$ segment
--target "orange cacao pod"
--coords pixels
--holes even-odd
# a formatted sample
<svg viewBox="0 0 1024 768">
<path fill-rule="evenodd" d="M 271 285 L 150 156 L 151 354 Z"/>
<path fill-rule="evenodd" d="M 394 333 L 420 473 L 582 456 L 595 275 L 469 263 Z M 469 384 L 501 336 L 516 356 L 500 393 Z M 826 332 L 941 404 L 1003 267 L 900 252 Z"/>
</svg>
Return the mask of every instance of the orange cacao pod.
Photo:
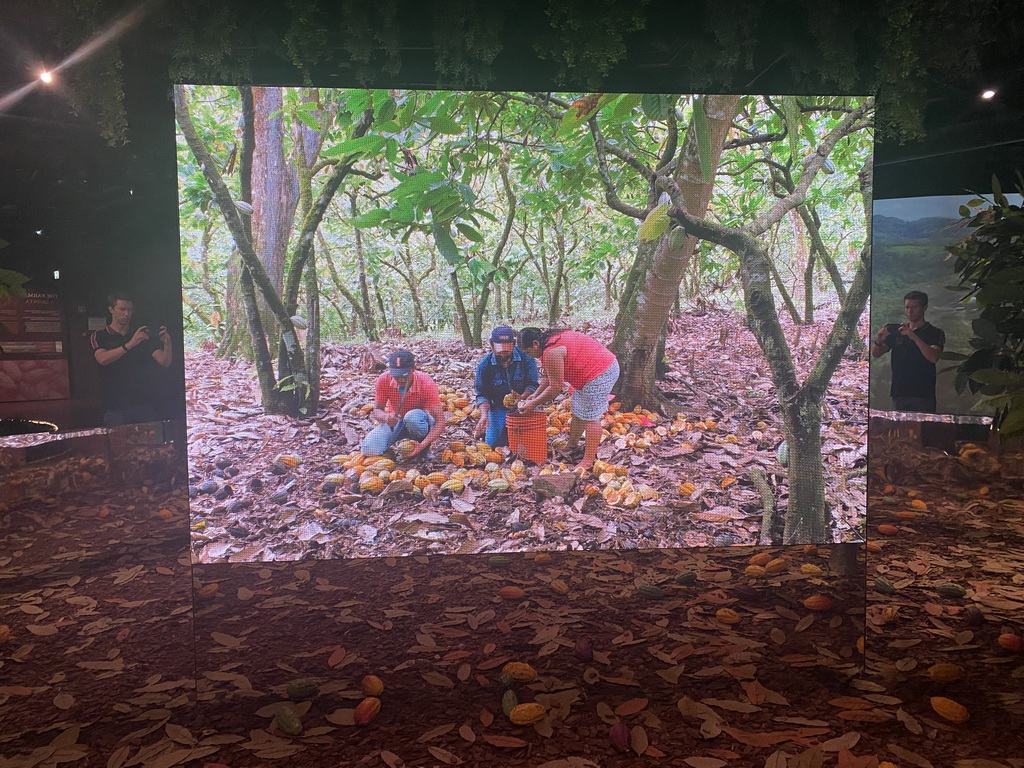
<svg viewBox="0 0 1024 768">
<path fill-rule="evenodd" d="M 380 710 L 381 706 L 381 702 L 379 698 L 371 696 L 363 699 L 355 709 L 354 720 L 356 725 L 365 725 L 369 723 L 376 717 Z"/>
<path fill-rule="evenodd" d="M 765 570 L 768 575 L 776 575 L 785 572 L 788 567 L 787 561 L 783 558 L 777 558 L 772 560 L 765 565 Z"/>
<path fill-rule="evenodd" d="M 744 575 L 751 578 L 761 578 L 767 575 L 764 567 L 759 565 L 753 565 L 753 564 L 746 567 L 744 571 Z"/>
<path fill-rule="evenodd" d="M 1019 652 L 1022 647 L 1022 640 L 1021 636 L 1013 633 L 1001 633 L 997 639 L 997 643 L 1003 648 L 1015 652 Z"/>
<path fill-rule="evenodd" d="M 899 529 L 895 526 L 890 524 L 884 524 L 877 526 L 878 532 L 885 535 L 896 535 L 899 533 Z"/>
<path fill-rule="evenodd" d="M 825 611 L 830 610 L 833 606 L 832 598 L 824 595 L 814 595 L 807 598 L 803 601 L 803 605 L 810 610 L 819 611 Z"/>
<path fill-rule="evenodd" d="M 525 593 L 521 588 L 514 586 L 506 586 L 499 589 L 498 594 L 502 599 L 515 601 L 525 599 Z"/>
<path fill-rule="evenodd" d="M 729 608 L 721 608 L 716 613 L 716 617 L 718 621 L 724 624 L 733 625 L 739 623 L 741 619 L 740 615 L 735 611 Z"/>
<path fill-rule="evenodd" d="M 530 664 L 523 662 L 507 662 L 502 669 L 502 674 L 507 675 L 514 681 L 523 682 L 533 682 L 537 677 L 537 672 Z"/>
<path fill-rule="evenodd" d="M 373 697 L 379 696 L 384 691 L 384 685 L 382 680 L 376 675 L 365 675 L 361 682 L 361 690 L 366 696 Z"/>
<path fill-rule="evenodd" d="M 969 711 L 964 707 L 951 699 L 943 697 L 932 697 L 930 700 L 930 705 L 935 712 L 944 718 L 952 722 L 959 723 L 966 722 L 969 718 Z"/>
<path fill-rule="evenodd" d="M 567 594 L 569 591 L 569 587 L 567 583 L 563 580 L 559 579 L 553 579 L 550 583 L 551 588 L 556 592 L 563 595 Z"/>
<path fill-rule="evenodd" d="M 508 715 L 510 721 L 517 725 L 529 725 L 538 722 L 544 718 L 546 711 L 544 706 L 535 702 L 519 704 L 512 708 Z"/>
<path fill-rule="evenodd" d="M 773 556 L 767 552 L 761 552 L 749 557 L 748 564 L 763 567 L 773 560 Z"/>
</svg>

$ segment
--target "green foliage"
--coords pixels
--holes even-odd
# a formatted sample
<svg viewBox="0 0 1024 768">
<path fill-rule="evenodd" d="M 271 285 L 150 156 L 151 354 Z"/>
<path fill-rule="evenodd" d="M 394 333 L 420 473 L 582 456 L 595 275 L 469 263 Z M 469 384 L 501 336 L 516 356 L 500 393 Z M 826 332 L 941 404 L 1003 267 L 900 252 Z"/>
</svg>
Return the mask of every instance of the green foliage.
<svg viewBox="0 0 1024 768">
<path fill-rule="evenodd" d="M 0 299 L 15 297 L 24 297 L 28 294 L 23 286 L 29 281 L 30 277 L 8 269 L 0 268 Z"/>
<path fill-rule="evenodd" d="M 994 425 L 1008 437 L 1024 434 L 1024 213 L 1019 206 L 1011 205 L 1001 191 L 998 179 L 993 177 L 993 194 L 990 203 L 979 197 L 969 201 L 960 213 L 971 214 L 970 207 L 977 210 L 971 215 L 966 215 L 964 221 L 973 231 L 961 242 L 947 249 L 957 258 L 953 269 L 960 277 L 960 286 L 967 289 L 965 300 L 973 297 L 982 311 L 973 324 L 975 335 L 970 344 L 974 351 L 970 355 L 944 354 L 944 358 L 956 361 L 956 385 L 958 393 L 967 388 L 984 396 L 979 401 L 979 407 L 989 407 L 995 410 Z M 1024 193 L 1024 182 L 1018 173 L 1018 191 Z"/>
</svg>

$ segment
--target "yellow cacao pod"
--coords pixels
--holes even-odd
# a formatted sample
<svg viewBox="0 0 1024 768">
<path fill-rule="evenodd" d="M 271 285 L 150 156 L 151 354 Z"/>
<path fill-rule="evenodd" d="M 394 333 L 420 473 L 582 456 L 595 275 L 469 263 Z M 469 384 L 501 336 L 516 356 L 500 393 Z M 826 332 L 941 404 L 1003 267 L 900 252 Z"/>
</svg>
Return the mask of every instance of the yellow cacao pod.
<svg viewBox="0 0 1024 768">
<path fill-rule="evenodd" d="M 364 493 L 376 494 L 381 492 L 384 488 L 384 480 L 376 476 L 372 476 L 360 480 L 359 487 L 360 491 Z"/>
<path fill-rule="evenodd" d="M 484 454 L 485 461 L 499 464 L 505 459 L 501 454 L 496 451 L 491 450 Z"/>
<path fill-rule="evenodd" d="M 505 408 L 510 409 L 514 408 L 518 400 L 518 394 L 513 392 L 508 394 L 504 396 L 503 400 L 503 404 Z"/>
<path fill-rule="evenodd" d="M 727 608 L 720 608 L 716 613 L 716 619 L 723 624 L 732 625 L 739 623 L 741 619 L 740 615 L 734 610 Z"/>
<path fill-rule="evenodd" d="M 416 448 L 416 442 L 410 439 L 404 439 L 399 441 L 393 446 L 395 453 L 403 459 L 408 458 Z"/>
<path fill-rule="evenodd" d="M 965 723 L 969 718 L 969 711 L 963 706 L 951 699 L 943 697 L 931 697 L 930 704 L 933 710 L 942 717 L 952 722 L 959 723 Z"/>
<path fill-rule="evenodd" d="M 551 588 L 557 593 L 565 595 L 569 592 L 569 587 L 567 583 L 563 580 L 559 579 L 553 579 L 550 583 Z"/>
<path fill-rule="evenodd" d="M 514 681 L 523 682 L 531 682 L 537 679 L 537 672 L 530 664 L 523 662 L 507 662 L 502 669 L 502 674 L 506 675 Z"/>
<path fill-rule="evenodd" d="M 282 454 L 277 457 L 276 461 L 289 468 L 294 468 L 301 464 L 301 458 L 293 454 Z"/>
<path fill-rule="evenodd" d="M 801 573 L 813 576 L 820 576 L 824 574 L 823 569 L 813 564 L 805 563 L 800 566 Z"/>
<path fill-rule="evenodd" d="M 449 491 L 453 493 L 461 493 L 465 487 L 464 481 L 454 478 L 448 480 L 441 485 L 441 491 Z"/>
<path fill-rule="evenodd" d="M 372 472 L 393 471 L 396 467 L 395 463 L 393 460 L 386 458 L 380 458 L 367 468 Z"/>
<path fill-rule="evenodd" d="M 763 567 L 773 560 L 773 556 L 767 552 L 760 552 L 750 557 L 748 561 L 749 564 Z"/>
<path fill-rule="evenodd" d="M 506 480 L 499 478 L 490 481 L 487 485 L 488 489 L 501 492 L 509 490 L 509 484 Z"/>
<path fill-rule="evenodd" d="M 461 441 L 454 441 L 450 443 L 450 448 L 453 453 L 458 452 L 463 452 L 466 448 L 466 444 Z"/>
<path fill-rule="evenodd" d="M 748 565 L 744 571 L 744 575 L 751 578 L 761 578 L 767 575 L 764 567 L 759 565 Z"/>
<path fill-rule="evenodd" d="M 512 708 L 508 715 L 511 722 L 517 725 L 530 725 L 538 722 L 544 718 L 546 714 L 546 710 L 544 706 L 535 702 L 519 704 Z"/>
<path fill-rule="evenodd" d="M 384 691 L 384 685 L 382 680 L 376 675 L 365 675 L 361 682 L 361 690 L 366 696 L 375 697 L 379 696 Z"/>
<path fill-rule="evenodd" d="M 414 485 L 418 488 L 423 489 L 432 483 L 431 482 L 428 477 L 423 475 L 419 475 L 412 481 Z"/>
</svg>

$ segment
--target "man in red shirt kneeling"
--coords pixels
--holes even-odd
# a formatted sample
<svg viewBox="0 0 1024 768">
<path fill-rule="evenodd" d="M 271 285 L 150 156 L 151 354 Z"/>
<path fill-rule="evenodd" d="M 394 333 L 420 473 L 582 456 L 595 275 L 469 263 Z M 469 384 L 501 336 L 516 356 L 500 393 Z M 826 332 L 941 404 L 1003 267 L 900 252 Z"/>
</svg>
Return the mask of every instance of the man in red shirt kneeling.
<svg viewBox="0 0 1024 768">
<path fill-rule="evenodd" d="M 416 370 L 414 354 L 406 350 L 398 350 L 388 356 L 389 370 L 378 377 L 375 387 L 375 404 L 371 415 L 378 424 L 364 439 L 361 445 L 362 454 L 369 456 L 381 456 L 393 444 L 404 437 L 416 441 L 416 446 L 408 458 L 415 457 L 427 449 L 442 433 L 446 423 L 437 385 L 426 373 Z"/>
</svg>

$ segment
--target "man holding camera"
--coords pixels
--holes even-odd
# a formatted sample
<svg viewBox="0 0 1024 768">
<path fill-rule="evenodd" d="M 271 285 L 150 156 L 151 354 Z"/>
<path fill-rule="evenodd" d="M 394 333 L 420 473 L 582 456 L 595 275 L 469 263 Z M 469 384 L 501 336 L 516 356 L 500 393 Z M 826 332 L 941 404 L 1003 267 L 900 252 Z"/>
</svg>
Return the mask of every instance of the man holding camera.
<svg viewBox="0 0 1024 768">
<path fill-rule="evenodd" d="M 154 378 L 154 363 L 168 369 L 172 360 L 172 349 L 170 337 L 164 325 L 157 329 L 144 325 L 132 330 L 131 323 L 134 312 L 134 302 L 128 294 L 116 290 L 108 296 L 108 309 L 111 319 L 107 327 L 92 334 L 91 343 L 100 373 L 104 404 L 104 422 L 107 426 L 152 421 L 158 419 L 158 405 L 154 394 L 157 390 Z"/>
<path fill-rule="evenodd" d="M 878 358 L 891 351 L 892 377 L 890 391 L 895 409 L 901 411 L 936 413 L 936 364 L 945 344 L 945 335 L 942 330 L 925 321 L 924 316 L 928 303 L 928 295 L 920 291 L 911 291 L 904 296 L 904 311 L 907 321 L 901 324 L 891 323 L 881 328 L 872 344 L 871 353 L 873 358 Z"/>
</svg>

